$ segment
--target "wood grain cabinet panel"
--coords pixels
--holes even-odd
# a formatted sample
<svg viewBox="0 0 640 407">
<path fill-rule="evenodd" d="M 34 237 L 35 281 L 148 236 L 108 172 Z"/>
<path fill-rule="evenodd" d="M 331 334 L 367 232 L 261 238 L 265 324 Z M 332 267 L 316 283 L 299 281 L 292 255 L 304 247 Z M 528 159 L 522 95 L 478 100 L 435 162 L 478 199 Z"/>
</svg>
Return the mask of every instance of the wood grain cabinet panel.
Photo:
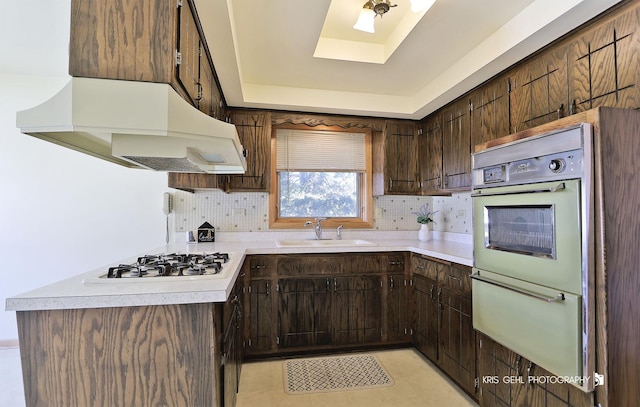
<svg viewBox="0 0 640 407">
<path fill-rule="evenodd" d="M 470 97 L 471 109 L 471 147 L 509 134 L 509 83 L 507 77 L 501 77 L 473 92 Z"/>
<path fill-rule="evenodd" d="M 618 14 L 615 14 L 579 36 L 569 47 L 569 97 L 573 106 L 574 113 L 588 110 L 600 106 L 630 108 L 640 108 L 640 39 L 638 31 L 640 27 L 640 17 L 636 6 Z"/>
<path fill-rule="evenodd" d="M 98 1 L 86 0 L 71 0 L 71 18 L 69 74 L 73 76 L 171 83 L 174 78 L 174 54 L 176 47 L 178 24 L 178 11 L 175 3 L 161 0 L 147 0 L 123 3 L 115 0 Z"/>
<path fill-rule="evenodd" d="M 563 383 L 551 383 L 545 378 L 556 377 L 549 372 L 537 366 L 521 356 L 499 344 L 483 334 L 478 334 L 477 340 L 478 357 L 478 370 L 479 402 L 481 407 L 591 407 L 595 405 L 593 393 L 586 393 L 571 384 Z"/>
<path fill-rule="evenodd" d="M 471 150 L 470 127 L 470 104 L 468 99 L 464 98 L 443 109 L 443 152 L 442 156 L 443 166 L 443 189 L 466 190 L 470 188 L 471 184 Z"/>
<path fill-rule="evenodd" d="M 183 5 L 178 7 L 179 21 L 178 40 L 179 64 L 177 65 L 176 78 L 185 90 L 188 98 L 192 105 L 198 106 L 202 98 L 202 90 L 200 86 L 200 64 L 201 56 L 203 52 L 201 42 L 200 34 L 198 30 L 198 24 L 190 2 L 185 2 Z"/>
<path fill-rule="evenodd" d="M 438 311 L 437 288 L 437 281 L 434 279 L 430 279 L 418 274 L 413 274 L 413 291 L 412 295 L 413 303 L 413 325 L 414 345 L 431 360 L 435 362 L 438 360 Z"/>
<path fill-rule="evenodd" d="M 510 73 L 509 80 L 511 111 L 510 121 L 511 125 L 510 132 L 520 131 L 561 118 L 571 113 L 567 95 L 568 89 L 567 52 L 565 48 L 561 48 L 548 51 L 528 63 L 518 67 Z"/>
<path fill-rule="evenodd" d="M 420 185 L 421 193 L 426 194 L 437 194 L 443 187 L 442 168 L 443 168 L 442 145 L 442 118 L 441 114 L 435 114 L 430 116 L 422 122 L 422 133 L 418 138 L 418 150 L 420 177 Z"/>
<path fill-rule="evenodd" d="M 39 311 L 23 311 L 17 313 L 25 391 L 26 406 L 148 406 L 155 405 L 221 406 L 220 383 L 221 350 L 219 340 L 223 326 L 219 304 L 173 305 Z"/>
<path fill-rule="evenodd" d="M 282 349 L 301 347 L 310 347 L 327 346 L 332 344 L 332 321 L 331 317 L 332 279 L 328 278 L 287 278 L 278 280 L 279 292 L 278 310 L 279 338 L 278 347 Z"/>
<path fill-rule="evenodd" d="M 222 119 L 224 115 L 223 98 L 192 0 L 173 2 L 158 0 L 144 0 L 125 2 L 113 0 L 96 1 L 88 0 L 71 0 L 71 30 L 69 51 L 69 74 L 73 76 L 164 83 L 170 84 L 187 101 L 207 114 Z"/>
<path fill-rule="evenodd" d="M 219 183 L 222 189 L 227 192 L 233 191 L 258 192 L 269 192 L 270 183 L 271 143 L 271 117 L 269 112 L 252 112 L 232 111 L 230 116 L 232 122 L 236 127 L 240 141 L 246 153 L 247 169 L 244 174 L 219 176 Z"/>
<path fill-rule="evenodd" d="M 363 275 L 352 277 L 333 277 L 332 310 L 332 323 L 334 331 L 334 346 L 357 344 L 374 343 L 381 341 L 382 331 L 381 308 L 381 276 L 372 276 Z"/>
<path fill-rule="evenodd" d="M 374 133 L 374 143 L 382 146 L 378 149 L 374 149 L 374 169 L 374 195 L 395 194 L 417 194 L 419 189 L 418 151 L 417 124 L 412 121 L 386 120 L 383 133 Z M 375 141 L 377 137 L 383 138 L 381 143 Z"/>
</svg>

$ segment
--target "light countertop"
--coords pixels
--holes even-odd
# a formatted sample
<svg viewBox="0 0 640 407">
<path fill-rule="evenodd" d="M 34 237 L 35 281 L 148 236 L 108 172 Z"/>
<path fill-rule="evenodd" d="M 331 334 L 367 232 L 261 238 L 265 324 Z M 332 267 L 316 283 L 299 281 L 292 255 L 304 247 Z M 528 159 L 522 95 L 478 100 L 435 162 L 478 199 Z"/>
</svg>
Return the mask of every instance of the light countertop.
<svg viewBox="0 0 640 407">
<path fill-rule="evenodd" d="M 223 241 L 212 243 L 189 244 L 176 242 L 149 251 L 144 254 L 172 253 L 176 252 L 197 253 L 228 252 L 233 254 L 221 273 L 214 276 L 195 276 L 190 279 L 183 278 L 179 280 L 159 279 L 141 279 L 134 281 L 112 279 L 108 282 L 87 284 L 84 279 L 89 280 L 106 273 L 108 266 L 72 277 L 7 299 L 6 310 L 15 311 L 134 306 L 197 303 L 222 302 L 226 301 L 247 255 L 258 254 L 333 253 L 358 252 L 380 252 L 409 251 L 469 266 L 473 265 L 473 250 L 471 242 L 465 235 L 451 239 L 445 234 L 436 234 L 433 241 L 424 242 L 409 238 L 412 234 L 377 234 L 375 239 L 366 238 L 376 246 L 312 247 L 278 247 L 273 238 L 266 240 L 244 240 L 247 236 L 241 236 L 244 241 Z M 133 263 L 135 258 L 116 261 L 112 264 Z"/>
</svg>

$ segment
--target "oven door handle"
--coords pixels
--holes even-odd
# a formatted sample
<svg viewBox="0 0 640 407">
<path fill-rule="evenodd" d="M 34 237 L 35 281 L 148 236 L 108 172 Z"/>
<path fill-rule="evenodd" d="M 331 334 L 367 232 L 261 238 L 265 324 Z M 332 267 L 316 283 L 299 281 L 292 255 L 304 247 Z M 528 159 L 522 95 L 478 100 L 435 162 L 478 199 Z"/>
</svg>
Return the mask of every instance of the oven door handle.
<svg viewBox="0 0 640 407">
<path fill-rule="evenodd" d="M 531 297 L 540 300 L 550 303 L 564 301 L 565 297 L 563 293 L 558 293 L 558 295 L 554 297 L 550 297 L 535 293 L 527 291 L 514 287 L 493 281 L 482 277 L 478 273 L 474 273 L 469 276 L 475 280 L 502 288 L 511 291 Z"/>
<path fill-rule="evenodd" d="M 471 197 L 490 196 L 514 195 L 518 194 L 541 193 L 547 193 L 551 192 L 551 193 L 563 190 L 566 188 L 565 184 L 566 183 L 562 182 L 557 185 L 549 188 L 539 189 L 525 190 L 509 192 L 505 192 L 483 193 L 483 190 L 478 191 L 477 193 L 471 194 Z"/>
</svg>

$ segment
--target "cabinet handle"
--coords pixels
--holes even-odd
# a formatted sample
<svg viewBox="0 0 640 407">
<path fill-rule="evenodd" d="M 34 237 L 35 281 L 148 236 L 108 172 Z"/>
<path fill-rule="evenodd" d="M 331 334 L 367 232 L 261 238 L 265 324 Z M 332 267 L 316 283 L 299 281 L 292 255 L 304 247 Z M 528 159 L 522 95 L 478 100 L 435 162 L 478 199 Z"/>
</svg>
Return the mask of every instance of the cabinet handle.
<svg viewBox="0 0 640 407">
<path fill-rule="evenodd" d="M 434 284 L 433 286 L 432 284 L 430 291 L 430 298 L 433 299 L 434 299 L 433 293 L 435 288 Z"/>
<path fill-rule="evenodd" d="M 255 265 L 254 268 L 254 269 L 258 270 L 261 269 L 265 269 L 268 267 L 264 265 Z"/>
<path fill-rule="evenodd" d="M 394 288 L 394 281 L 393 277 L 390 277 L 390 289 L 393 290 Z"/>
<path fill-rule="evenodd" d="M 533 362 L 529 361 L 527 368 L 527 380 L 529 384 L 530 388 L 533 384 L 533 381 L 531 381 L 528 379 L 531 375 L 532 372 L 535 365 L 534 366 Z"/>
<path fill-rule="evenodd" d="M 393 189 L 393 183 L 392 179 L 389 179 L 389 191 L 392 191 Z"/>
<path fill-rule="evenodd" d="M 270 295 L 270 283 L 268 282 L 266 282 L 266 294 L 267 296 Z"/>
<path fill-rule="evenodd" d="M 337 290 L 337 279 L 334 278 L 334 292 L 338 291 Z"/>
<path fill-rule="evenodd" d="M 330 281 L 328 277 L 326 280 L 326 291 L 329 292 L 330 290 Z"/>
<path fill-rule="evenodd" d="M 462 280 L 459 278 L 451 275 L 447 275 L 447 278 L 451 280 L 455 280 L 458 281 L 460 287 L 462 287 Z"/>
</svg>

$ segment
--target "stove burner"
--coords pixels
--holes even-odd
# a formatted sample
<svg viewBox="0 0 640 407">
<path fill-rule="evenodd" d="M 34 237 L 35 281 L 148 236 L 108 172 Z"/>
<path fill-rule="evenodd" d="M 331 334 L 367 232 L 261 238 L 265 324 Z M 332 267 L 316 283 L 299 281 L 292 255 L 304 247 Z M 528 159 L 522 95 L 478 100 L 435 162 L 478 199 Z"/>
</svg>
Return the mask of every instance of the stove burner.
<svg viewBox="0 0 640 407">
<path fill-rule="evenodd" d="M 132 278 L 155 277 L 206 275 L 217 274 L 222 270 L 223 264 L 229 262 L 229 253 L 218 253 L 208 254 L 181 254 L 177 253 L 153 255 L 145 255 L 138 258 L 136 263 L 130 264 L 122 264 L 108 269 L 107 278 Z"/>
</svg>

